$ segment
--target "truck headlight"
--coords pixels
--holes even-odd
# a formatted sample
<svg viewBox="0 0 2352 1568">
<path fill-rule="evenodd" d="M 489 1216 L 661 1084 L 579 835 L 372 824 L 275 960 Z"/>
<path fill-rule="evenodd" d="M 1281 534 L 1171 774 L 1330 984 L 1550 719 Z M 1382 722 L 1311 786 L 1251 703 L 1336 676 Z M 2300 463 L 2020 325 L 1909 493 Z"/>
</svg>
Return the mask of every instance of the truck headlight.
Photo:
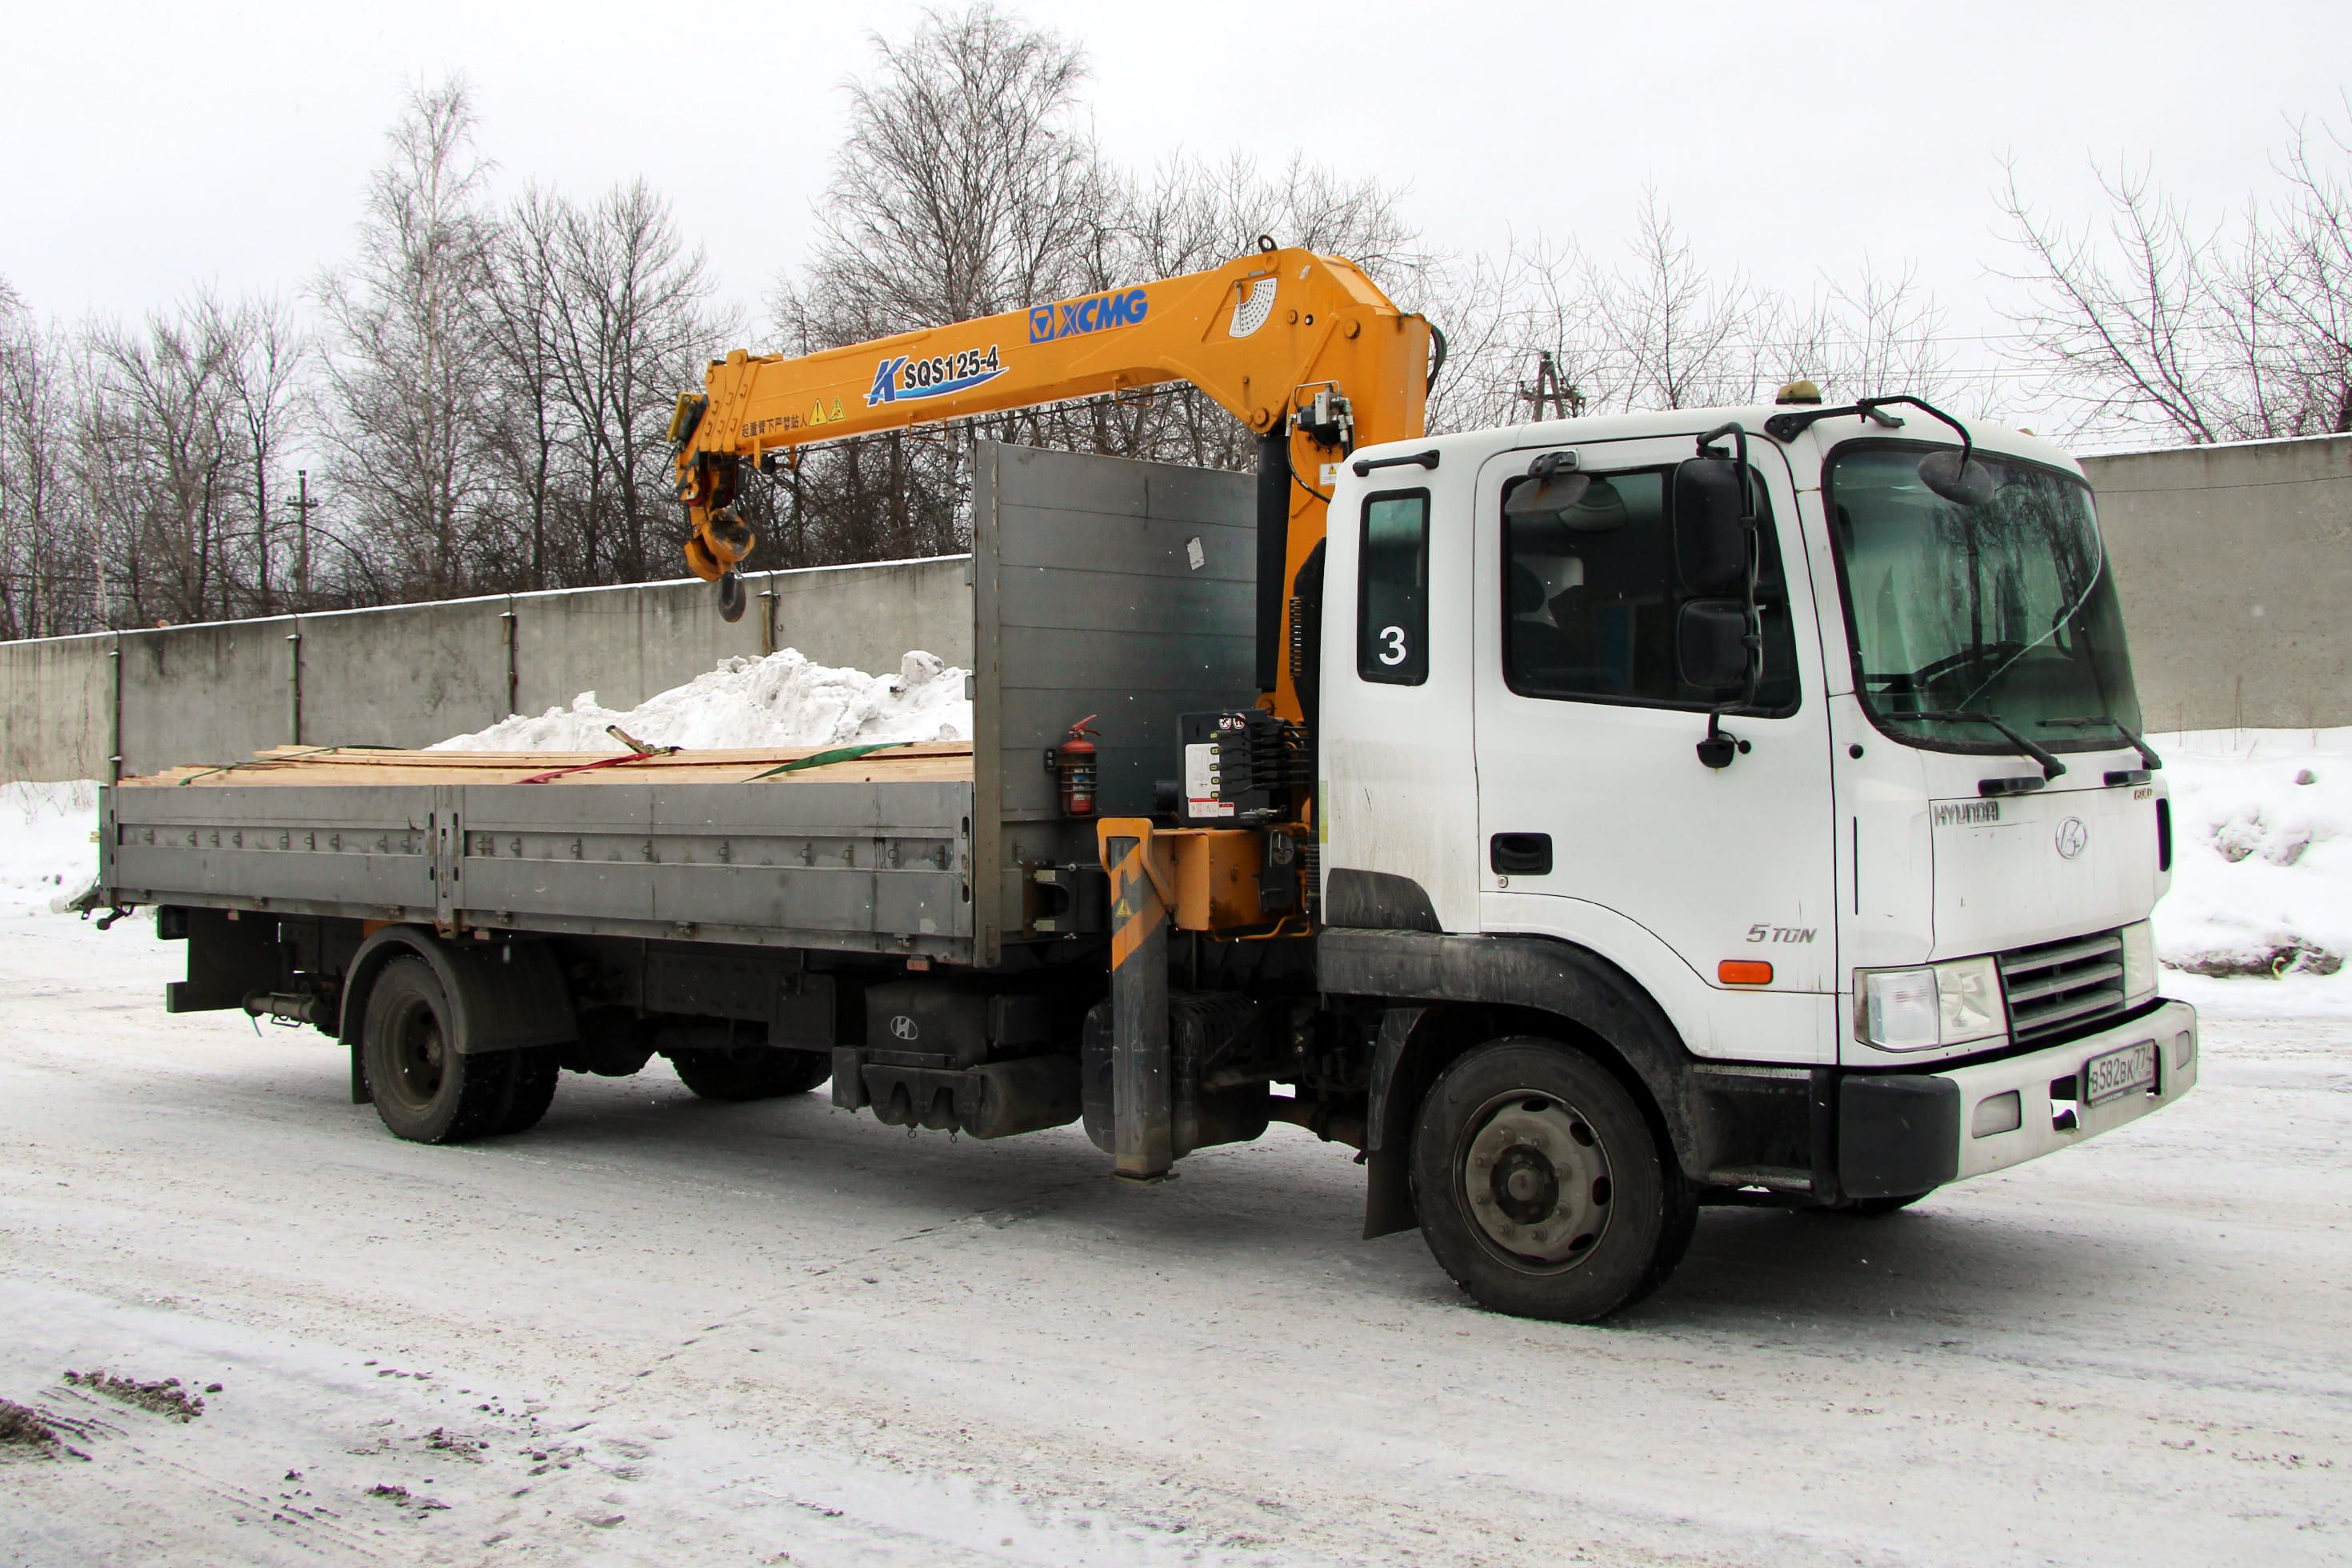
<svg viewBox="0 0 2352 1568">
<path fill-rule="evenodd" d="M 2005 1034 L 2007 1022 L 1997 963 L 1986 956 L 1915 968 L 1856 972 L 1856 1037 L 1863 1042 L 1886 1050 L 1915 1050 L 1961 1045 Z"/>
<path fill-rule="evenodd" d="M 2123 987 L 2126 1005 L 2136 1005 L 2153 995 L 2158 989 L 2158 974 L 2151 921 L 2143 921 L 2122 928 L 2119 933 L 2122 944 Z"/>
</svg>

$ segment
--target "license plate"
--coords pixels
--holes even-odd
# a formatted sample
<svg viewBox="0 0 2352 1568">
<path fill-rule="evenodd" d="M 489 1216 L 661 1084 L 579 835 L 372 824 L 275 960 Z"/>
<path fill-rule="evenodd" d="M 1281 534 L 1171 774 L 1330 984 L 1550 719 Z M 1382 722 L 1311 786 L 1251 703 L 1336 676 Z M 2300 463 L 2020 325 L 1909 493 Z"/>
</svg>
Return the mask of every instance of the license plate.
<svg viewBox="0 0 2352 1568">
<path fill-rule="evenodd" d="M 2083 1068 L 2084 1105 L 2095 1106 L 2133 1092 L 2153 1089 L 2157 1079 L 2157 1047 L 2154 1042 L 2143 1042 L 2090 1058 Z"/>
</svg>

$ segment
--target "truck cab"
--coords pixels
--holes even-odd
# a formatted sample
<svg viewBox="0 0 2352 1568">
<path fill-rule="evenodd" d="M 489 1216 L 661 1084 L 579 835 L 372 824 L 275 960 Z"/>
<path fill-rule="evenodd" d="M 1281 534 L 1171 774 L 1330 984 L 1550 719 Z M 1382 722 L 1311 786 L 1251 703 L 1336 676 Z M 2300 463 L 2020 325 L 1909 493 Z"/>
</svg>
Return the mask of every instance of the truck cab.
<svg viewBox="0 0 2352 1568">
<path fill-rule="evenodd" d="M 2114 579 L 2079 466 L 2032 436 L 1953 429 L 1911 408 L 1686 410 L 1528 426 L 1365 451 L 1343 468 L 1331 498 L 1317 728 L 1325 990 L 1431 994 L 1427 1005 L 1515 1009 L 1538 1033 L 1545 965 L 1570 967 L 1637 1030 L 1585 1018 L 1572 1041 L 1631 1089 L 1703 1195 L 1775 1194 L 1826 1206 L 1881 1210 L 2103 1132 L 2179 1098 L 2197 1078 L 2194 1010 L 2159 996 L 2148 914 L 2169 883 L 2170 811 L 2158 758 L 2144 744 Z M 1686 465 L 1743 466 L 1748 560 L 1726 555 Z M 1504 1271 L 1528 1268 L 1528 1229 L 1473 1205 L 1467 1244 Z M 1735 685 L 1711 653 L 1744 627 L 1754 668 Z M 1469 1160 L 1492 1153 L 1475 1127 L 1454 1140 Z"/>
</svg>

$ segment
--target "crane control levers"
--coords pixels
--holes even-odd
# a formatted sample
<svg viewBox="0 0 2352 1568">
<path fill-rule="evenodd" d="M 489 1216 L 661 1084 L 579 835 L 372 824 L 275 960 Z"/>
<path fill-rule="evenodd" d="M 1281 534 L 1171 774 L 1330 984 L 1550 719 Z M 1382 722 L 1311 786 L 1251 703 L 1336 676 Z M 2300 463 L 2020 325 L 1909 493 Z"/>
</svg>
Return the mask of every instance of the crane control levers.
<svg viewBox="0 0 2352 1568">
<path fill-rule="evenodd" d="M 709 365 L 704 393 L 680 395 L 671 427 L 679 498 L 688 510 L 688 564 L 699 577 L 720 584 L 722 614 L 740 617 L 744 597 L 737 571 L 755 540 L 734 509 L 745 468 L 803 446 L 1182 382 L 1192 383 L 1259 437 L 1258 684 L 1281 718 L 1303 718 L 1287 658 L 1289 584 L 1324 532 L 1332 468 L 1357 447 L 1423 435 L 1432 331 L 1424 318 L 1400 310 L 1352 262 L 1262 242 L 1264 248 L 1218 268 L 796 357 L 734 352 Z"/>
</svg>

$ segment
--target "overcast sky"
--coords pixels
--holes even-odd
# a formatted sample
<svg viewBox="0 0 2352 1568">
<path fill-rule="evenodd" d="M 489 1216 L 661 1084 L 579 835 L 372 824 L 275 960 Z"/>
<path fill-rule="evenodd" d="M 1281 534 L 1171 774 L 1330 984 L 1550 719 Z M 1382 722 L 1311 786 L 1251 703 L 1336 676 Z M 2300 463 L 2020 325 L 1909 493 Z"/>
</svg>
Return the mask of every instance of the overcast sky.
<svg viewBox="0 0 2352 1568">
<path fill-rule="evenodd" d="M 1991 197 L 2002 153 L 2016 155 L 2030 190 L 2063 214 L 2090 216 L 2089 160 L 2149 159 L 2174 191 L 2216 219 L 2263 186 L 2287 116 L 2345 116 L 2352 3 L 2136 4 L 1713 5 L 1650 4 L 1273 5 L 1207 0 L 1144 6 L 1030 0 L 1020 13 L 1084 40 L 1093 62 L 1092 112 L 1108 150 L 1138 166 L 1181 148 L 1214 155 L 1246 148 L 1276 165 L 1296 148 L 1342 171 L 1391 181 L 1433 245 L 1467 251 L 1540 230 L 1607 258 L 1622 247 L 1641 186 L 1653 181 L 1708 259 L 1801 290 L 1818 273 L 1916 261 L 1960 335 L 1999 330 L 1987 300 L 2004 290 Z M 666 193 L 751 321 L 778 268 L 802 256 L 844 109 L 842 80 L 869 65 L 869 32 L 904 33 L 919 9 L 908 4 L 519 5 L 410 0 L 394 5 L 10 3 L 0 113 L 0 271 L 42 315 L 138 314 L 207 280 L 230 292 L 299 288 L 347 248 L 365 180 L 407 84 L 457 69 L 470 79 L 503 189 L 534 177 L 582 196 L 637 174 Z"/>
</svg>

